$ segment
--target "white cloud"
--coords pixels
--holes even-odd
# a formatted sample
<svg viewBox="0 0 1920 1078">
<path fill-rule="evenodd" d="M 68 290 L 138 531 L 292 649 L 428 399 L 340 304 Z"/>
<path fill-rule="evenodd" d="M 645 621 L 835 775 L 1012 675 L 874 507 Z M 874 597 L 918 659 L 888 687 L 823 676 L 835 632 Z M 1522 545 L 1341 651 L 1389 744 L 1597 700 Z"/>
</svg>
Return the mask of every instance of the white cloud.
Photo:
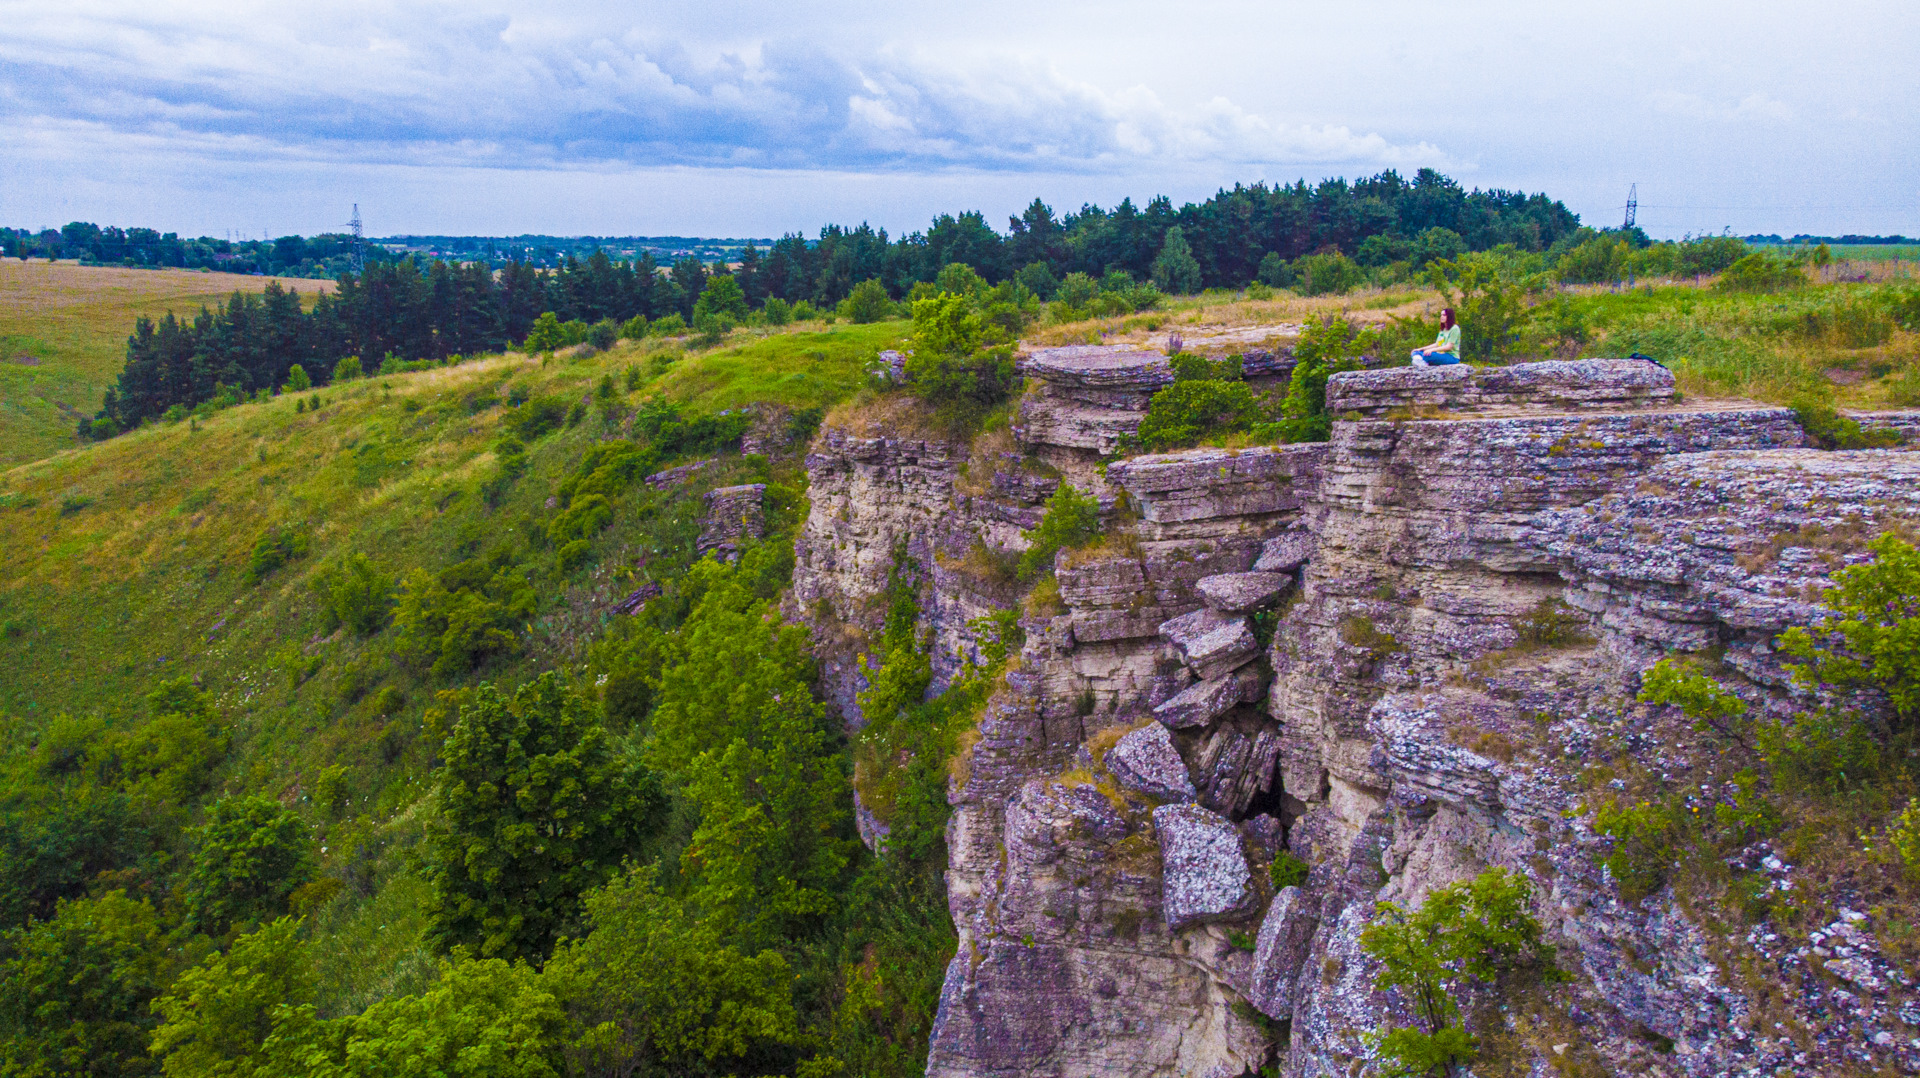
<svg viewBox="0 0 1920 1078">
<path fill-rule="evenodd" d="M 551 168 L 593 167 L 609 163 L 876 169 L 1108 169 L 1174 161 L 1441 164 L 1439 151 L 1427 143 L 1402 144 L 1335 124 L 1286 124 L 1220 97 L 1187 109 L 1169 106 L 1144 84 L 1111 89 L 1066 77 L 1046 63 L 989 55 L 960 60 L 882 46 L 851 55 L 797 40 L 750 41 L 700 54 L 638 30 L 433 9 L 350 9 L 345 18 L 277 24 L 191 11 L 167 21 L 94 5 L 57 18 L 43 13 L 0 31 L 0 114 L 11 126 L 79 123 L 140 137 L 176 138 L 188 150 L 206 140 L 251 139 L 259 152 L 389 160 Z"/>
</svg>

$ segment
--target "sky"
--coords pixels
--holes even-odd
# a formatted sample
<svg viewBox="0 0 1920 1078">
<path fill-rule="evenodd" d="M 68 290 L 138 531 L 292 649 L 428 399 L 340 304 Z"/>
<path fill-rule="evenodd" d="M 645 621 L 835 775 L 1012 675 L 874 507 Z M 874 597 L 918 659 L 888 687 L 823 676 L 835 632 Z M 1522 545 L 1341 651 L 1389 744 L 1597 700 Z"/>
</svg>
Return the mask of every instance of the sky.
<svg viewBox="0 0 1920 1078">
<path fill-rule="evenodd" d="M 770 236 L 865 220 L 896 234 L 925 228 L 935 213 L 979 209 L 998 227 L 1037 196 L 1060 212 L 1158 195 L 1198 202 L 1223 186 L 1437 168 L 1469 187 L 1546 191 L 1596 226 L 1619 224 L 1630 185 L 1637 185 L 1639 225 L 1658 238 L 1715 232 L 1920 234 L 1920 5 L 1912 1 L 1420 3 L 1387 0 L 1146 3 L 979 0 L 964 4 L 710 0 L 688 3 L 287 0 L 0 0 L 0 225 L 43 227 L 78 220 L 250 238 L 341 230 L 357 202 L 369 234 Z"/>
</svg>

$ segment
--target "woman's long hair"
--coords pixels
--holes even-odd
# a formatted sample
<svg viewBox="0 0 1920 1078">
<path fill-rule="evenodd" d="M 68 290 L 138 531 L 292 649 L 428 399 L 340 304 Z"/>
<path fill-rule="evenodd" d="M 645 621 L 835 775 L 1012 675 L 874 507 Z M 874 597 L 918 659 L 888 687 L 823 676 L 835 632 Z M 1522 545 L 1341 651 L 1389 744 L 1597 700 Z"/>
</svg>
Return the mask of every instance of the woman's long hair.
<svg viewBox="0 0 1920 1078">
<path fill-rule="evenodd" d="M 1449 307 L 1442 310 L 1442 330 L 1453 328 L 1456 323 L 1454 309 Z"/>
</svg>

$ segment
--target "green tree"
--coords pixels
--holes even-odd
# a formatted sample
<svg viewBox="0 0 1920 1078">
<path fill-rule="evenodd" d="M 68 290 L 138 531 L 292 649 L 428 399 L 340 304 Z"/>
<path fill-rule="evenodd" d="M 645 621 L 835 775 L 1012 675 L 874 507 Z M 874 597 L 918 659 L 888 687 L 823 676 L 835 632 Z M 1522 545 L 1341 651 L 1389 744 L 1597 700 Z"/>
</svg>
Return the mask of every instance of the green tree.
<svg viewBox="0 0 1920 1078">
<path fill-rule="evenodd" d="M 1035 261 L 1022 268 L 1016 275 L 1016 280 L 1042 301 L 1052 301 L 1059 287 L 1059 281 L 1052 269 L 1045 261 Z"/>
<path fill-rule="evenodd" d="M 697 807 L 700 821 L 682 859 L 682 872 L 693 882 L 692 899 L 704 913 L 751 950 L 818 926 L 830 911 L 849 856 L 844 772 L 825 710 L 812 694 L 813 661 L 805 629 L 780 623 L 770 599 L 755 593 L 756 561 L 768 555 L 752 551 L 734 567 L 703 560 L 688 571 L 687 592 L 697 597 L 679 636 L 678 653 L 661 675 L 648 756 L 660 772 L 683 777 L 682 793 Z"/>
<path fill-rule="evenodd" d="M 695 304 L 693 321 L 698 324 L 703 314 L 710 314 L 734 324 L 745 321 L 749 311 L 748 303 L 737 279 L 729 274 L 717 274 L 708 278 Z"/>
<path fill-rule="evenodd" d="M 306 949 L 298 939 L 299 921 L 284 916 L 236 940 L 228 952 L 211 954 L 202 964 L 182 973 L 153 1008 L 165 1020 L 153 1034 L 152 1050 L 167 1078 L 254 1078 L 268 1063 L 267 1042 L 285 1016 L 281 1009 L 310 1003 L 313 993 L 311 967 Z"/>
<path fill-rule="evenodd" d="M 1410 912 L 1393 901 L 1376 904 L 1374 921 L 1361 932 L 1361 949 L 1381 965 L 1374 984 L 1379 991 L 1401 993 L 1422 1025 L 1382 1031 L 1379 1050 L 1395 1075 L 1456 1075 L 1477 1056 L 1477 1040 L 1462 1028 L 1460 1009 L 1447 988 L 1469 978 L 1491 986 L 1508 972 L 1528 963 L 1551 967 L 1553 950 L 1542 943 L 1540 926 L 1529 911 L 1531 892 L 1525 878 L 1507 869 L 1489 868 L 1474 878 L 1433 891 L 1417 910 Z"/>
<path fill-rule="evenodd" d="M 1051 569 L 1057 552 L 1062 549 L 1083 546 L 1099 534 L 1099 505 L 1094 497 L 1081 493 L 1069 484 L 1061 483 L 1048 501 L 1046 511 L 1039 525 L 1027 535 L 1030 545 L 1020 558 L 1017 571 L 1022 579 L 1032 579 Z"/>
<path fill-rule="evenodd" d="M 1345 294 L 1365 281 L 1365 275 L 1360 266 L 1337 251 L 1304 256 L 1293 264 L 1293 287 L 1303 295 Z"/>
<path fill-rule="evenodd" d="M 893 317 L 894 306 L 884 286 L 876 277 L 862 282 L 855 286 L 847 300 L 847 311 L 850 321 L 856 324 L 869 324 Z"/>
<path fill-rule="evenodd" d="M 1464 253 L 1455 258 L 1433 262 L 1428 267 L 1429 281 L 1456 311 L 1456 320 L 1462 331 L 1462 358 L 1502 362 L 1518 348 L 1533 300 L 1547 288 L 1546 275 L 1532 269 L 1527 258 L 1504 250 Z"/>
<path fill-rule="evenodd" d="M 308 827 L 299 815 L 268 798 L 255 796 L 223 798 L 212 806 L 207 823 L 196 832 L 197 848 L 182 888 L 189 923 L 201 931 L 218 935 L 234 922 L 265 919 L 285 912 L 290 894 L 313 877 L 314 868 Z"/>
<path fill-rule="evenodd" d="M 361 377 L 362 369 L 360 357 L 356 355 L 350 355 L 339 360 L 335 365 L 332 377 L 333 383 L 340 383 Z"/>
<path fill-rule="evenodd" d="M 442 964 L 440 982 L 423 994 L 385 1000 L 346 1021 L 336 1038 L 316 1038 L 320 1047 L 339 1043 L 339 1070 L 320 1074 L 342 1078 L 558 1078 L 565 1073 L 565 1013 L 542 975 L 526 964 L 495 959 L 474 961 L 458 956 Z M 303 1078 L 312 1071 L 284 1069 L 272 1078 Z M 307 1049 L 307 1057 L 322 1053 Z"/>
<path fill-rule="evenodd" d="M 1066 275 L 1057 291 L 1058 300 L 1074 310 L 1084 310 L 1099 293 L 1099 282 L 1084 272 L 1076 271 Z"/>
<path fill-rule="evenodd" d="M 573 1074 L 718 1075 L 746 1072 L 749 1056 L 794 1045 L 801 1037 L 793 996 L 794 973 L 775 950 L 744 954 L 729 934 L 691 915 L 685 903 L 660 891 L 655 865 L 626 871 L 586 898 L 589 934 L 558 949 L 546 968 L 546 981 L 568 1010 L 570 1030 L 568 1049 Z"/>
<path fill-rule="evenodd" d="M 942 292 L 913 302 L 913 350 L 905 367 L 915 393 L 941 410 L 950 425 L 960 426 L 975 422 L 990 408 L 1008 398 L 1018 380 L 1004 327 L 989 322 L 971 294 L 963 292 Z"/>
<path fill-rule="evenodd" d="M 556 314 L 552 311 L 547 311 L 540 314 L 530 329 L 522 345 L 522 350 L 528 354 L 553 351 L 566 345 L 565 333 Z"/>
<path fill-rule="evenodd" d="M 1362 352 L 1373 344 L 1371 333 L 1352 324 L 1342 316 L 1329 313 L 1307 320 L 1295 348 L 1295 363 L 1287 393 L 1282 402 L 1279 433 L 1282 440 L 1291 443 L 1325 441 L 1330 437 L 1332 419 L 1326 408 L 1326 386 L 1332 374 L 1360 369 Z"/>
<path fill-rule="evenodd" d="M 1274 288 L 1288 287 L 1294 282 L 1294 274 L 1286 259 L 1276 251 L 1269 251 L 1263 257 L 1259 265 L 1256 276 L 1260 282 Z"/>
<path fill-rule="evenodd" d="M 155 1020 L 149 1005 L 166 983 L 171 966 L 166 935 L 152 905 L 115 890 L 95 898 L 61 901 L 51 919 L 35 921 L 0 934 L 0 1073 L 24 1076 L 93 1075 L 132 1078 L 156 1073 L 157 1065 L 146 1049 Z"/>
<path fill-rule="evenodd" d="M 612 750 L 597 719 L 583 701 L 551 672 L 519 688 L 510 700 L 490 685 L 482 685 L 461 712 L 446 745 L 434 792 L 435 810 L 425 842 L 432 886 L 429 938 L 442 947 L 472 945 L 485 955 L 511 958 L 544 956 L 556 938 L 577 925 L 581 894 L 607 880 L 645 829 L 658 797 L 651 776 Z"/>
<path fill-rule="evenodd" d="M 1161 292 L 1177 295 L 1187 295 L 1199 292 L 1201 284 L 1201 267 L 1195 258 L 1180 226 L 1176 225 L 1167 229 L 1162 247 L 1152 266 L 1152 281 Z"/>
<path fill-rule="evenodd" d="M 311 380 L 307 373 L 301 365 L 296 363 L 289 367 L 283 389 L 289 392 L 302 392 L 311 388 Z"/>
</svg>

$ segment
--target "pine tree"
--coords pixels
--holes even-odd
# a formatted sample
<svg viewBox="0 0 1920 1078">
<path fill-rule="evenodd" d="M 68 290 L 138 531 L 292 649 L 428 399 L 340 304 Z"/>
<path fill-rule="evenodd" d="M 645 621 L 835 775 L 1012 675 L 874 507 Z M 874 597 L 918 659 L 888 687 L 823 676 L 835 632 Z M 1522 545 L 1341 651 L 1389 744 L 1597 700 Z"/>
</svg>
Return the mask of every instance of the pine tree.
<svg viewBox="0 0 1920 1078">
<path fill-rule="evenodd" d="M 1160 253 L 1153 263 L 1152 274 L 1155 286 L 1162 292 L 1179 295 L 1198 293 L 1201 285 L 1201 268 L 1193 255 L 1180 226 L 1176 225 L 1168 229 Z"/>
</svg>

